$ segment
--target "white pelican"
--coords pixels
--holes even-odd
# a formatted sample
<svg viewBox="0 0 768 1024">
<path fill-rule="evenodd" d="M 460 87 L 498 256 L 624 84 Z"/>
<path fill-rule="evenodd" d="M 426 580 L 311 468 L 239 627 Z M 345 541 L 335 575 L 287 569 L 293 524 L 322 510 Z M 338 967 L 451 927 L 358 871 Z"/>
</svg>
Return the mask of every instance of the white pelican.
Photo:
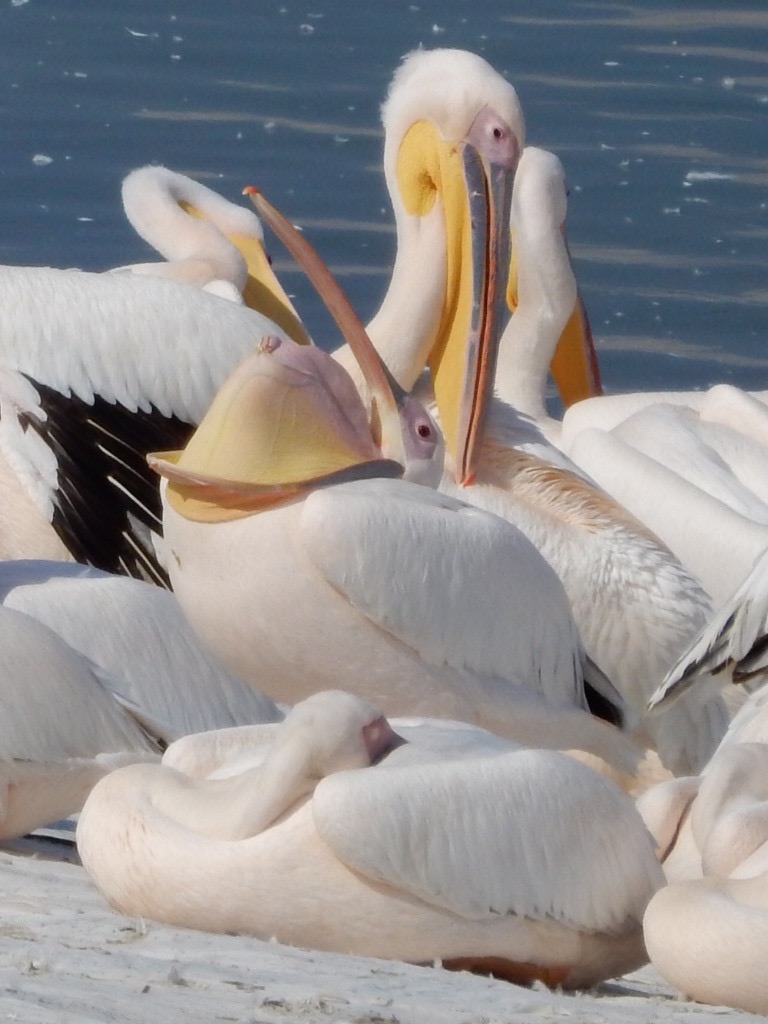
<svg viewBox="0 0 768 1024">
<path fill-rule="evenodd" d="M 76 834 L 84 867 L 109 903 L 124 913 L 210 931 L 242 932 L 314 948 L 483 970 L 519 981 L 540 980 L 569 987 L 586 986 L 640 964 L 645 958 L 638 922 L 646 903 L 663 880 L 647 833 L 631 802 L 612 783 L 560 753 L 500 747 L 493 737 L 487 750 L 459 758 L 412 743 L 391 750 L 396 735 L 377 709 L 348 693 L 319 693 L 295 707 L 273 733 L 262 763 L 229 778 L 195 779 L 167 765 L 130 767 L 113 773 L 94 788 L 81 815 Z M 221 740 L 213 734 L 214 758 L 219 757 Z M 209 737 L 191 737 L 199 748 Z M 263 727 L 254 742 L 264 742 Z"/>
<path fill-rule="evenodd" d="M 185 619 L 175 597 L 167 591 L 147 583 L 76 564 L 23 560 L 0 563 L 0 603 L 42 622 L 114 680 L 120 692 L 149 723 L 163 723 L 165 740 L 190 732 L 256 722 L 278 721 L 283 716 L 274 703 L 228 671 L 199 641 Z"/>
<path fill-rule="evenodd" d="M 763 858 L 765 870 L 761 874 L 747 877 L 709 877 L 670 884 L 662 888 L 650 902 L 644 916 L 644 935 L 649 957 L 660 974 L 687 997 L 702 1003 L 741 1009 L 765 1016 L 768 1012 L 768 980 L 764 969 L 768 952 L 768 859 Z"/>
<path fill-rule="evenodd" d="M 566 213 L 565 174 L 556 156 L 531 147 L 524 152 L 517 170 L 512 214 L 519 303 L 499 345 L 496 380 L 497 394 L 520 413 L 517 421 L 506 418 L 503 427 L 506 443 L 564 464 L 562 458 L 543 447 L 542 436 L 563 449 L 577 468 L 619 502 L 659 537 L 702 585 L 717 606 L 729 596 L 768 541 L 768 530 L 735 510 L 765 519 L 767 489 L 758 485 L 766 451 L 760 446 L 757 425 L 750 440 L 714 423 L 726 419 L 723 410 L 733 406 L 735 391 L 720 387 L 701 405 L 712 419 L 698 424 L 698 432 L 688 420 L 699 414 L 669 406 L 636 414 L 657 422 L 654 452 L 671 452 L 688 437 L 690 443 L 676 474 L 647 457 L 629 418 L 618 428 L 611 412 L 624 396 L 607 396 L 578 401 L 567 408 L 561 422 L 548 414 L 543 401 L 549 364 L 564 324 L 572 351 L 589 370 L 595 356 L 588 333 L 579 338 L 580 308 L 576 283 L 562 229 Z M 703 456 L 703 437 L 707 436 L 716 447 L 721 465 L 716 473 L 712 458 L 703 465 L 704 477 L 691 475 Z M 759 422 L 762 403 L 741 393 L 739 405 L 752 408 L 752 422 Z M 732 494 L 733 511 L 712 497 Z M 587 428 L 596 423 L 617 428 L 609 433 Z M 701 484 L 707 482 L 706 493 L 683 478 L 682 472 Z M 589 410 L 607 410 L 602 421 Z M 718 474 L 725 490 L 714 491 Z M 644 396 L 637 396 L 637 405 L 645 404 Z M 650 426 L 640 432 L 649 437 Z"/>
<path fill-rule="evenodd" d="M 467 352 L 466 338 L 470 334 L 480 347 L 479 359 L 485 359 L 485 336 L 492 333 L 496 307 L 484 294 L 483 281 L 495 281 L 497 248 L 507 237 L 509 184 L 524 143 L 524 118 L 514 88 L 480 56 L 454 48 L 410 52 L 394 75 L 382 112 L 385 139 L 383 165 L 397 228 L 397 249 L 390 285 L 377 313 L 366 329 L 396 381 L 409 392 L 427 363 L 430 367 L 449 457 L 464 444 L 459 434 L 476 426 L 457 420 L 458 394 L 466 361 L 475 358 L 475 351 Z M 335 352 L 367 401 L 365 383 L 350 351 Z M 480 154 L 482 171 L 469 180 L 462 156 L 470 149 Z"/>
<path fill-rule="evenodd" d="M 764 482 L 768 468 L 768 448 L 729 426 L 709 423 L 688 407 L 659 404 L 637 411 L 609 432 L 593 429 L 582 430 L 570 443 L 569 452 L 576 462 L 656 533 L 702 583 L 717 605 L 723 602 L 746 575 L 754 559 L 768 544 L 768 488 Z"/>
<path fill-rule="evenodd" d="M 153 456 L 151 462 L 169 482 L 164 492 L 164 523 L 173 588 L 195 629 L 231 668 L 289 704 L 320 688 L 340 683 L 394 710 L 474 720 L 507 735 L 534 737 L 541 745 L 586 747 L 622 769 L 638 755 L 617 732 L 573 709 L 586 706 L 582 688 L 583 654 L 559 580 L 524 537 L 497 518 L 420 487 L 381 478 L 406 471 L 423 479 L 439 477 L 434 426 L 417 403 L 398 391 L 337 285 L 300 236 L 293 236 L 298 250 L 360 362 L 373 401 L 378 444 L 374 444 L 362 405 L 347 374 L 320 350 L 267 342 L 229 379 L 185 450 Z M 599 672 L 594 680 L 610 705 L 616 694 Z M 260 204 L 284 233 L 288 225 L 261 196 Z M 546 712 L 535 693 L 562 705 L 558 714 Z M 471 372 L 464 395 L 475 396 Z M 497 615 L 483 614 L 490 596 Z"/>
<path fill-rule="evenodd" d="M 580 632 L 591 657 L 602 667 L 634 710 L 634 720 L 659 751 L 665 764 L 675 771 L 699 770 L 711 755 L 728 722 L 723 705 L 717 696 L 705 704 L 697 698 L 677 704 L 668 715 L 646 718 L 646 704 L 671 665 L 712 613 L 711 602 L 697 581 L 650 531 L 608 496 L 577 475 L 576 469 L 549 444 L 545 435 L 555 436 L 557 424 L 546 417 L 542 397 L 551 358 L 566 327 L 573 332 L 571 344 L 577 341 L 576 319 L 583 316 L 562 230 L 566 200 L 563 169 L 554 154 L 528 147 L 521 157 L 515 177 L 512 208 L 517 274 L 517 307 L 500 343 L 495 388 L 503 400 L 493 401 L 476 450 L 473 482 L 458 487 L 446 471 L 440 489 L 507 519 L 526 534 L 548 561 L 564 584 Z M 581 342 L 583 365 L 589 378 L 591 342 Z"/>
<path fill-rule="evenodd" d="M 567 453 L 576 465 L 649 528 L 673 551 L 687 569 L 700 581 L 717 606 L 728 597 L 768 541 L 768 487 L 764 481 L 768 467 L 768 408 L 759 397 L 722 384 L 706 393 L 680 392 L 600 396 L 580 401 L 567 407 L 561 422 L 548 415 L 544 405 L 546 376 L 557 339 L 577 303 L 577 288 L 562 230 L 566 206 L 564 175 L 557 158 L 540 150 L 525 151 L 517 171 L 513 215 L 519 289 L 529 297 L 513 315 L 498 352 L 497 394 L 532 421 L 534 441 L 536 429 Z M 527 216 L 517 196 L 535 204 Z M 521 431 L 517 443 L 536 450 Z M 588 363 L 591 343 L 584 341 L 584 358 Z"/>
<path fill-rule="evenodd" d="M 500 520 L 420 486 L 384 478 L 403 471 L 373 443 L 362 405 L 346 372 L 320 350 L 285 343 L 264 345 L 230 377 L 183 453 L 166 453 L 151 462 L 169 481 L 164 493 L 164 523 L 172 585 L 192 626 L 227 665 L 277 699 L 292 704 L 319 688 L 340 683 L 396 711 L 463 718 L 514 736 L 535 735 L 543 745 L 585 746 L 626 769 L 628 750 L 620 733 L 574 709 L 585 706 L 582 688 L 583 655 L 560 582 L 526 539 Z M 402 449 L 399 420 L 386 410 L 384 391 L 378 400 L 384 450 Z M 406 442 L 431 454 L 435 443 L 419 434 L 430 422 L 420 414 L 407 417 Z M 561 705 L 560 714 L 541 703 L 537 693 Z M 610 701 L 613 691 L 594 677 Z"/>
<path fill-rule="evenodd" d="M 265 315 L 294 340 L 307 344 L 309 338 L 290 301 L 272 272 L 264 247 L 263 228 L 252 210 L 231 202 L 201 183 L 163 166 L 149 165 L 131 171 L 122 182 L 122 198 L 125 215 L 138 234 L 165 258 L 165 262 L 145 263 L 114 269 L 162 277 L 198 285 L 211 292 L 247 305 Z"/>
<path fill-rule="evenodd" d="M 124 763 L 150 758 L 159 759 L 160 746 L 113 691 L 114 682 L 43 624 L 11 608 L 0 608 L 0 705 L 3 709 L 0 736 L 0 839 L 8 839 L 79 810 L 90 788 L 103 774 Z"/>
<path fill-rule="evenodd" d="M 768 1013 L 768 990 L 764 968 L 768 941 L 768 690 L 755 693 L 738 713 L 720 747 L 699 779 L 679 780 L 646 792 L 637 807 L 662 846 L 665 873 L 671 882 L 650 901 L 644 917 L 644 934 L 649 956 L 660 973 L 687 996 L 698 1001 L 740 1008 L 763 1014 Z"/>
</svg>

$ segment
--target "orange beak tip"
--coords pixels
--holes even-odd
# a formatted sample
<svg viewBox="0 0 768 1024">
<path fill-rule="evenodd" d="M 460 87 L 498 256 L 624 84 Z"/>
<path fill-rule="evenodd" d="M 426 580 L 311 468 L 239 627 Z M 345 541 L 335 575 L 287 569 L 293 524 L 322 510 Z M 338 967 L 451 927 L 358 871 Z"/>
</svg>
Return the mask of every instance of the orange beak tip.
<svg viewBox="0 0 768 1024">
<path fill-rule="evenodd" d="M 454 480 L 458 486 L 464 487 L 473 485 L 476 481 L 476 472 L 473 471 L 463 476 L 457 472 L 454 475 Z"/>
<path fill-rule="evenodd" d="M 244 187 L 241 194 L 246 195 L 256 195 L 261 194 L 261 190 L 255 186 L 249 185 Z"/>
</svg>

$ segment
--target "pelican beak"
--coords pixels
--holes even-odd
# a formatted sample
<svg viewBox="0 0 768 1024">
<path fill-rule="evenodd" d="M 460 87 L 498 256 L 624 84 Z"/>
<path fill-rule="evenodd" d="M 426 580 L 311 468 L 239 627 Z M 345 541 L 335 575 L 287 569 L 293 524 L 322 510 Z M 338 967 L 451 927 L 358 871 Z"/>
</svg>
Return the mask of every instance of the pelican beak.
<svg viewBox="0 0 768 1024">
<path fill-rule="evenodd" d="M 550 364 L 550 368 L 563 404 L 566 408 L 578 401 L 603 394 L 598 361 L 586 309 L 580 291 L 577 291 L 577 299 L 572 313 L 560 337 Z"/>
<path fill-rule="evenodd" d="M 474 479 L 474 452 L 481 433 L 487 406 L 492 393 L 505 296 L 499 284 L 499 271 L 502 267 L 505 280 L 509 263 L 509 222 L 514 172 L 513 165 L 488 163 L 471 143 L 465 142 L 461 152 L 463 186 L 460 198 L 444 189 L 448 270 L 445 314 L 428 362 L 432 375 L 435 398 L 450 464 L 456 481 L 464 486 Z"/>
<path fill-rule="evenodd" d="M 248 275 L 243 293 L 243 299 L 245 304 L 268 318 L 286 333 L 285 335 L 300 344 L 311 344 L 310 338 L 293 305 L 273 271 L 267 254 L 262 243 L 254 237 L 227 233 L 225 237 L 238 249 L 246 263 Z M 192 204 L 181 200 L 179 204 L 188 215 L 205 220 L 205 215 Z"/>
<path fill-rule="evenodd" d="M 439 224 L 443 231 L 444 261 L 444 290 L 440 317 L 423 357 L 429 366 L 449 467 L 458 483 L 466 484 L 472 481 L 474 447 L 480 434 L 486 400 L 492 389 L 503 299 L 497 299 L 499 265 L 507 274 L 510 212 L 513 179 L 523 140 L 522 123 L 514 130 L 488 106 L 477 112 L 462 139 L 447 139 L 432 120 L 423 119 L 413 122 L 399 141 L 393 169 L 404 216 L 413 219 L 413 229 L 435 231 Z M 439 200 L 442 224 L 433 215 Z M 428 216 L 432 219 L 428 230 L 421 226 Z"/>
<path fill-rule="evenodd" d="M 550 364 L 550 369 L 565 408 L 581 400 L 603 394 L 598 361 L 587 313 L 580 291 L 577 291 L 577 299 L 571 315 L 562 332 Z M 512 231 L 512 246 L 509 264 L 509 274 L 507 286 L 507 306 L 513 313 L 517 306 L 517 264 L 514 235 Z"/>
<path fill-rule="evenodd" d="M 263 339 L 253 354 L 232 373 L 219 392 L 184 450 L 149 454 L 149 465 L 169 481 L 165 499 L 180 514 L 197 522 L 220 522 L 243 517 L 321 486 L 368 476 L 402 476 L 402 465 L 384 458 L 370 436 L 365 410 L 346 372 L 319 349 L 272 337 Z"/>
<path fill-rule="evenodd" d="M 424 414 L 414 399 L 409 396 L 394 378 L 374 347 L 350 303 L 328 268 L 310 244 L 280 212 L 253 186 L 246 189 L 260 217 L 278 237 L 302 268 L 324 302 L 361 368 L 372 398 L 372 414 L 371 431 L 384 456 L 397 462 L 405 469 L 414 456 L 409 440 L 409 432 L 413 424 L 413 417 Z"/>
</svg>

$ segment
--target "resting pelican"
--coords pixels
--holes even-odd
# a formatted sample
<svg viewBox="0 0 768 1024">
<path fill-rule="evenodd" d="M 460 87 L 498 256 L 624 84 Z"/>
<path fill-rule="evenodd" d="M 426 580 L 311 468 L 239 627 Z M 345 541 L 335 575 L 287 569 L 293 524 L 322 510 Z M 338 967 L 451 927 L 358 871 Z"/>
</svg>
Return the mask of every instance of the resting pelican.
<svg viewBox="0 0 768 1024">
<path fill-rule="evenodd" d="M 169 592 L 145 582 L 111 574 L 80 564 L 24 560 L 0 563 L 0 603 L 30 616 L 56 632 L 64 641 L 113 679 L 121 694 L 146 721 L 165 725 L 165 739 L 192 732 L 241 724 L 279 720 L 283 716 L 273 702 L 227 670 L 199 641 L 186 621 L 175 597 Z"/>
<path fill-rule="evenodd" d="M 588 986 L 645 960 L 638 919 L 662 879 L 648 836 L 630 801 L 611 783 L 561 753 L 500 747 L 493 737 L 487 751 L 457 760 L 414 743 L 391 750 L 396 738 L 388 722 L 368 702 L 341 692 L 319 693 L 294 708 L 274 732 L 262 763 L 228 779 L 196 780 L 167 765 L 130 767 L 111 774 L 92 791 L 77 825 L 78 848 L 85 868 L 108 902 L 124 913 L 210 931 L 241 932 L 314 948 L 483 970 L 519 981 L 542 980 L 567 987 Z"/>
<path fill-rule="evenodd" d="M 194 628 L 231 668 L 289 704 L 334 681 L 377 701 L 386 709 L 474 720 L 507 735 L 532 737 L 541 745 L 587 747 L 619 768 L 637 760 L 621 735 L 573 708 L 586 706 L 582 688 L 583 655 L 562 587 L 552 571 L 525 538 L 502 521 L 451 498 L 385 476 L 417 473 L 420 480 L 439 477 L 434 426 L 418 404 L 403 394 L 388 374 L 339 288 L 302 239 L 297 239 L 311 277 L 320 286 L 360 362 L 374 406 L 378 443 L 374 443 L 362 404 L 345 372 L 321 351 L 268 341 L 229 379 L 185 450 L 153 456 L 150 461 L 166 479 L 164 523 L 173 588 Z M 594 680 L 610 704 L 616 694 L 599 673 Z M 559 713 L 548 713 L 535 694 L 560 703 Z M 490 594 L 498 615 L 481 614 Z M 287 224 L 261 197 L 274 223 Z M 463 394 L 475 396 L 471 377 Z"/>
<path fill-rule="evenodd" d="M 760 873 L 767 849 L 768 834 L 768 688 L 764 687 L 754 693 L 737 712 L 715 753 L 699 775 L 668 780 L 648 789 L 638 798 L 637 807 L 654 838 L 668 880 L 675 882 L 698 879 L 708 875 L 727 877 L 737 872 L 742 875 Z"/>
<path fill-rule="evenodd" d="M 577 625 L 590 655 L 603 668 L 633 709 L 635 722 L 674 772 L 699 770 L 712 753 L 728 722 L 721 700 L 715 696 L 705 704 L 696 697 L 675 706 L 667 716 L 646 717 L 646 703 L 674 661 L 712 613 L 711 603 L 699 583 L 646 527 L 587 480 L 546 439 L 556 433 L 556 423 L 545 416 L 542 394 L 554 349 L 568 323 L 576 341 L 574 318 L 581 317 L 578 294 L 562 229 L 565 216 L 566 194 L 562 166 L 553 154 L 529 146 L 520 159 L 515 178 L 512 211 L 517 271 L 517 307 L 501 340 L 496 372 L 496 400 L 479 435 L 473 480 L 459 487 L 446 471 L 440 489 L 509 520 L 533 542 L 559 576 L 567 592 Z M 586 338 L 578 342 L 586 369 L 593 364 L 591 342 Z"/>
<path fill-rule="evenodd" d="M 165 258 L 165 262 L 135 264 L 114 270 L 164 277 L 201 286 L 214 294 L 245 304 L 266 316 L 288 336 L 301 343 L 309 343 L 309 338 L 290 300 L 275 277 L 265 252 L 262 225 L 253 211 L 232 202 L 193 179 L 162 166 L 151 165 L 132 170 L 122 182 L 122 198 L 125 215 L 138 234 Z"/>
<path fill-rule="evenodd" d="M 644 934 L 649 956 L 660 973 L 684 994 L 699 1001 L 732 1006 L 764 1014 L 768 1011 L 768 990 L 764 969 L 768 943 L 768 719 L 766 715 L 768 690 L 755 693 L 736 716 L 721 746 L 699 779 L 679 780 L 646 792 L 637 806 L 656 837 L 663 837 L 664 870 L 671 882 L 650 901 L 644 917 Z"/>
<path fill-rule="evenodd" d="M 8 839 L 79 810 L 90 788 L 103 774 L 124 763 L 150 758 L 159 759 L 160 746 L 113 691 L 114 682 L 43 624 L 11 608 L 0 608 L 0 705 L 2 709 L 2 735 L 0 739 L 0 839 Z"/>
<path fill-rule="evenodd" d="M 768 863 L 764 857 L 764 872 L 750 877 L 707 877 L 697 880 L 676 883 L 663 887 L 650 902 L 644 916 L 644 932 L 648 955 L 661 975 L 688 998 L 717 1006 L 728 1006 L 762 1015 L 768 1014 L 768 984 L 765 973 L 765 964 L 768 953 Z"/>
</svg>

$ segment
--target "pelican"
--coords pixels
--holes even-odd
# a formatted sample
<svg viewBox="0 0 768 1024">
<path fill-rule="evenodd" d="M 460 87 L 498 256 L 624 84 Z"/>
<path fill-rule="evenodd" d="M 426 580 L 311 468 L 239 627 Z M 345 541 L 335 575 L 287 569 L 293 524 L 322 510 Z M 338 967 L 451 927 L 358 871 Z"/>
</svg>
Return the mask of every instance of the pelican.
<svg viewBox="0 0 768 1024">
<path fill-rule="evenodd" d="M 175 597 L 165 590 L 142 581 L 115 575 L 74 563 L 19 560 L 0 563 L 0 602 L 41 622 L 111 678 L 135 712 L 150 723 L 164 723 L 166 740 L 187 733 L 242 724 L 280 720 L 282 713 L 271 700 L 229 672 L 199 641 L 184 617 Z"/>
<path fill-rule="evenodd" d="M 464 378 L 468 333 L 477 340 L 480 360 L 490 357 L 485 337 L 493 332 L 498 311 L 496 301 L 488 301 L 483 282 L 491 282 L 490 294 L 496 295 L 497 251 L 506 238 L 511 179 L 524 143 L 524 117 L 514 88 L 480 56 L 453 48 L 408 53 L 393 78 L 381 113 L 385 139 L 383 165 L 397 230 L 397 249 L 390 283 L 380 307 L 366 330 L 398 384 L 409 392 L 427 363 L 430 367 L 449 459 L 464 446 L 462 432 L 475 432 L 477 424 L 457 420 L 458 390 Z M 347 347 L 335 353 L 368 403 L 366 384 L 352 353 Z M 478 167 L 468 172 L 466 154 L 478 153 Z"/>
<path fill-rule="evenodd" d="M 265 315 L 288 336 L 303 344 L 310 340 L 291 302 L 274 275 L 264 249 L 264 235 L 260 221 L 252 210 L 230 201 L 197 181 L 163 166 L 149 165 L 131 171 L 122 182 L 122 201 L 126 217 L 138 234 L 165 258 L 164 262 L 144 263 L 118 268 L 113 271 L 158 276 L 197 285 L 213 293 L 247 305 Z"/>
<path fill-rule="evenodd" d="M 764 961 L 768 946 L 768 739 L 767 690 L 756 692 L 736 715 L 720 747 L 699 778 L 677 781 L 650 790 L 638 800 L 638 810 L 662 846 L 665 872 L 670 882 L 652 898 L 645 912 L 643 926 L 649 956 L 660 973 L 687 996 L 698 1001 L 744 1009 L 763 1014 L 768 1013 L 768 988 L 764 976 Z"/>
<path fill-rule="evenodd" d="M 768 865 L 763 857 L 765 871 L 761 874 L 748 877 L 710 877 L 671 884 L 662 888 L 651 900 L 644 916 L 644 936 L 650 959 L 661 975 L 687 997 L 703 1003 L 746 1010 L 763 1016 L 768 1014 L 768 984 L 765 977 L 765 962 L 768 951 Z"/>
<path fill-rule="evenodd" d="M 598 485 L 663 541 L 718 607 L 738 585 L 768 540 L 764 522 L 766 490 L 759 491 L 760 472 L 755 471 L 766 455 L 754 436 L 751 440 L 714 425 L 717 409 L 732 404 L 723 388 L 711 394 L 706 407 L 711 418 L 697 433 L 686 420 L 699 414 L 666 406 L 641 413 L 648 419 L 657 416 L 655 452 L 670 451 L 690 437 L 683 470 L 693 482 L 648 457 L 632 426 L 632 416 L 620 426 L 608 415 L 600 423 L 611 432 L 590 427 L 589 410 L 613 409 L 614 395 L 571 403 L 560 421 L 548 414 L 543 401 L 547 374 L 560 331 L 566 332 L 572 350 L 588 371 L 595 358 L 562 229 L 567 206 L 564 170 L 554 154 L 531 147 L 524 151 L 517 170 L 512 216 L 519 302 L 501 340 L 497 359 L 496 394 L 519 413 L 516 419 L 507 414 L 496 429 L 509 445 L 576 471 Z M 702 435 L 717 431 L 722 489 L 715 491 L 716 477 L 711 460 L 704 465 L 704 475 L 691 476 L 703 448 Z M 743 403 L 760 406 L 758 400 L 742 394 Z M 730 509 L 723 499 L 732 494 Z M 555 444 L 566 457 L 551 449 Z"/>
<path fill-rule="evenodd" d="M 114 690 L 116 682 L 68 645 L 54 631 L 29 616 L 9 608 L 0 608 L 0 684 L 2 712 L 2 733 L 0 737 L 0 839 L 9 839 L 79 810 L 92 785 L 109 770 L 132 761 L 158 758 L 161 747 L 156 733 L 146 729 Z"/>
<path fill-rule="evenodd" d="M 523 416 L 516 443 L 535 453 L 540 434 L 563 450 L 575 465 L 654 532 L 701 583 L 717 606 L 729 597 L 768 542 L 768 488 L 764 482 L 768 465 L 768 412 L 764 393 L 750 394 L 723 384 L 704 392 L 643 393 L 592 397 L 568 406 L 561 422 L 546 413 L 543 387 L 556 340 L 564 325 L 579 327 L 576 316 L 577 289 L 562 231 L 566 205 L 563 169 L 554 156 L 532 148 L 524 153 L 517 171 L 518 194 L 522 196 L 528 176 L 540 194 L 536 209 L 539 219 L 531 217 L 514 225 L 520 288 L 526 288 L 534 300 L 514 313 L 498 351 L 497 393 Z M 585 337 L 579 347 L 576 331 L 570 343 L 588 363 L 592 358 L 591 339 Z M 525 211 L 515 199 L 512 219 Z"/>
<path fill-rule="evenodd" d="M 752 563 L 768 544 L 768 489 L 762 481 L 768 468 L 768 448 L 728 426 L 713 425 L 688 408 L 661 404 L 650 406 L 630 416 L 611 431 L 584 429 L 573 438 L 568 451 L 574 460 L 668 544 L 681 561 L 701 581 L 717 606 L 727 599 L 748 572 Z"/>
<path fill-rule="evenodd" d="M 167 765 L 130 767 L 111 774 L 94 788 L 80 817 L 76 837 L 83 864 L 102 894 L 119 912 L 210 931 L 241 932 L 318 949 L 483 970 L 519 981 L 541 980 L 568 987 L 586 986 L 644 962 L 639 916 L 663 879 L 646 831 L 631 802 L 613 784 L 561 753 L 500 747 L 494 737 L 486 751 L 456 760 L 428 748 L 422 755 L 415 741 L 391 750 L 397 740 L 390 725 L 370 703 L 342 692 L 318 693 L 296 706 L 274 731 L 261 763 L 226 778 L 196 779 Z"/>
<path fill-rule="evenodd" d="M 363 407 L 345 371 L 321 351 L 285 342 L 263 346 L 230 377 L 185 450 L 152 457 L 152 465 L 169 480 L 163 492 L 165 533 L 173 589 L 194 629 L 233 671 L 290 705 L 334 680 L 397 711 L 463 718 L 520 736 L 528 729 L 542 730 L 543 744 L 586 746 L 615 764 L 627 765 L 624 737 L 575 708 L 586 707 L 582 690 L 583 654 L 560 583 L 532 546 L 507 524 L 424 487 L 386 477 L 401 474 L 403 463 L 382 457 L 391 448 L 402 447 L 397 419 L 386 424 L 381 450 L 372 442 Z M 425 446 L 419 430 L 429 422 L 422 412 L 407 443 Z M 501 613 L 467 616 L 466 608 L 483 609 L 487 602 Z M 562 706 L 548 711 L 535 692 Z M 592 679 L 611 698 L 599 673 Z"/>
<path fill-rule="evenodd" d="M 592 343 L 577 332 L 584 319 L 562 229 L 566 200 L 563 167 L 553 154 L 528 146 L 519 161 L 513 190 L 512 215 L 517 272 L 517 306 L 500 342 L 496 376 L 497 401 L 492 402 L 477 445 L 474 476 L 459 486 L 450 472 L 444 473 L 440 489 L 508 520 L 529 538 L 557 573 L 566 589 L 577 625 L 591 657 L 605 670 L 633 710 L 633 720 L 644 740 L 657 748 L 665 765 L 676 772 L 699 770 L 710 756 L 725 729 L 728 719 L 719 696 L 704 703 L 696 697 L 675 705 L 667 715 L 647 717 L 646 704 L 669 668 L 712 613 L 711 602 L 699 583 L 643 524 L 591 483 L 549 443 L 559 425 L 545 415 L 542 395 L 550 362 L 562 332 L 569 330 L 574 351 L 580 351 L 587 378 L 594 363 Z"/>
<path fill-rule="evenodd" d="M 636 752 L 618 732 L 584 714 L 583 671 L 602 692 L 607 715 L 616 692 L 584 659 L 561 583 L 526 539 L 501 520 L 409 482 L 385 478 L 407 473 L 433 483 L 440 476 L 436 430 L 420 406 L 393 382 L 339 288 L 302 239 L 296 236 L 308 274 L 322 290 L 350 346 L 357 353 L 374 405 L 377 441 L 372 436 L 364 409 L 348 375 L 322 351 L 266 341 L 222 389 L 184 451 L 152 455 L 150 462 L 168 481 L 163 493 L 165 533 L 173 588 L 194 628 L 231 668 L 289 705 L 335 681 L 394 711 L 472 720 L 508 735 L 534 737 L 543 745 L 584 747 L 621 769 L 635 770 Z M 287 223 L 261 198 L 273 224 Z M 541 696 L 560 706 L 548 713 Z M 472 374 L 463 394 L 473 395 Z"/>
</svg>

